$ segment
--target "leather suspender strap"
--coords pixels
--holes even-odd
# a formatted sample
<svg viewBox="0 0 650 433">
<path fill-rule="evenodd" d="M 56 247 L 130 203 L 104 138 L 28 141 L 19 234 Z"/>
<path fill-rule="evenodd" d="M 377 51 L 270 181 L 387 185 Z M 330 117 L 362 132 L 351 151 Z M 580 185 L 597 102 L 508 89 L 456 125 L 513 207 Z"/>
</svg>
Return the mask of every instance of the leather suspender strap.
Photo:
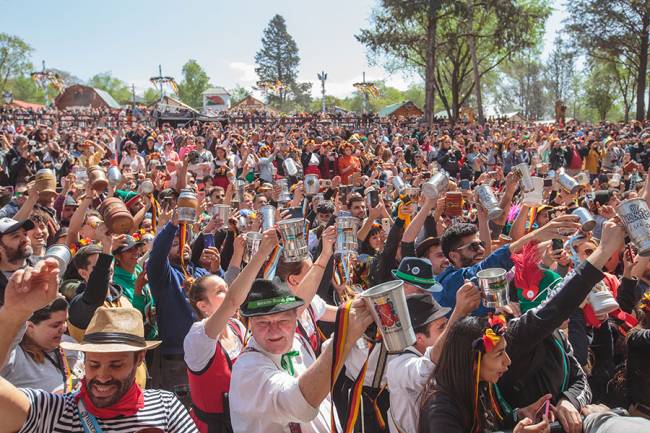
<svg viewBox="0 0 650 433">
<path fill-rule="evenodd" d="M 386 349 L 384 344 L 379 344 L 380 352 L 378 358 L 376 367 L 373 379 L 372 386 L 373 389 L 379 389 L 381 385 L 381 381 L 386 367 L 388 353 Z"/>
</svg>

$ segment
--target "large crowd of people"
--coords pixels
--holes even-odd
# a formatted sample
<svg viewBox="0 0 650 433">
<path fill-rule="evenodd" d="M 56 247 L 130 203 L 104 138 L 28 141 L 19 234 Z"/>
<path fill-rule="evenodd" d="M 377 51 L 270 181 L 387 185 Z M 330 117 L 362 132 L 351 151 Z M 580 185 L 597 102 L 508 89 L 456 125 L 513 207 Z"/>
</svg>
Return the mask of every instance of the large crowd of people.
<svg viewBox="0 0 650 433">
<path fill-rule="evenodd" d="M 143 123 L 130 114 L 90 111 L 77 118 L 51 110 L 46 112 L 0 111 L 0 329 L 0 432 L 110 432 L 293 433 L 364 432 L 419 433 L 540 432 L 593 433 L 650 431 L 650 125 L 642 123 L 545 124 L 437 122 L 430 128 L 418 119 L 359 117 L 353 122 L 313 115 L 276 117 L 267 122 L 239 113 L 221 122 L 192 121 L 182 125 Z M 387 290 L 381 305 L 373 296 Z"/>
</svg>

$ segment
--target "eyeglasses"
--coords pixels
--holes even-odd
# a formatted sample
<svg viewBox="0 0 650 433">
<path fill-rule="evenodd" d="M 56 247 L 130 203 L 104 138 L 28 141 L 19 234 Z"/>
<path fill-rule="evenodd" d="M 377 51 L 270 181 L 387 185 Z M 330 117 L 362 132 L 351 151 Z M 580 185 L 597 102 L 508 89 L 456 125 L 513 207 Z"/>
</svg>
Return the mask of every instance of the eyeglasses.
<svg viewBox="0 0 650 433">
<path fill-rule="evenodd" d="M 485 246 L 485 242 L 483 241 L 475 241 L 461 246 L 454 249 L 456 251 L 461 250 L 466 248 L 470 248 L 472 251 L 477 252 L 481 249 L 483 248 L 484 250 Z"/>
</svg>

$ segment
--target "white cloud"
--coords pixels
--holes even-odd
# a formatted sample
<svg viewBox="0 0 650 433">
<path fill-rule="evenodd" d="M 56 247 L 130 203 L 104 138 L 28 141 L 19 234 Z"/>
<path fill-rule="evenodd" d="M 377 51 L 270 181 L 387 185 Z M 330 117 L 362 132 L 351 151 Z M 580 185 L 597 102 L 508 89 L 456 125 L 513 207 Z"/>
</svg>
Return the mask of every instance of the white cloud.
<svg viewBox="0 0 650 433">
<path fill-rule="evenodd" d="M 255 65 L 243 62 L 230 62 L 228 65 L 230 69 L 234 70 L 237 77 L 235 81 L 239 84 L 245 86 L 254 84 L 259 80 L 255 71 Z"/>
</svg>

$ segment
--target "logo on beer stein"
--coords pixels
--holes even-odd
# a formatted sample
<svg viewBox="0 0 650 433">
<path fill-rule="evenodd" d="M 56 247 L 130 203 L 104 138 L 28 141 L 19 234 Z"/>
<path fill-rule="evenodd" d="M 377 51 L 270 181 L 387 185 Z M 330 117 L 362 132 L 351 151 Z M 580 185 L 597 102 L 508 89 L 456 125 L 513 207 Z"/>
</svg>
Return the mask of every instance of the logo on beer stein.
<svg viewBox="0 0 650 433">
<path fill-rule="evenodd" d="M 386 299 L 384 303 L 375 302 L 374 307 L 383 327 L 387 330 L 394 327 L 401 328 L 401 323 L 398 316 L 394 306 L 390 299 Z"/>
</svg>

